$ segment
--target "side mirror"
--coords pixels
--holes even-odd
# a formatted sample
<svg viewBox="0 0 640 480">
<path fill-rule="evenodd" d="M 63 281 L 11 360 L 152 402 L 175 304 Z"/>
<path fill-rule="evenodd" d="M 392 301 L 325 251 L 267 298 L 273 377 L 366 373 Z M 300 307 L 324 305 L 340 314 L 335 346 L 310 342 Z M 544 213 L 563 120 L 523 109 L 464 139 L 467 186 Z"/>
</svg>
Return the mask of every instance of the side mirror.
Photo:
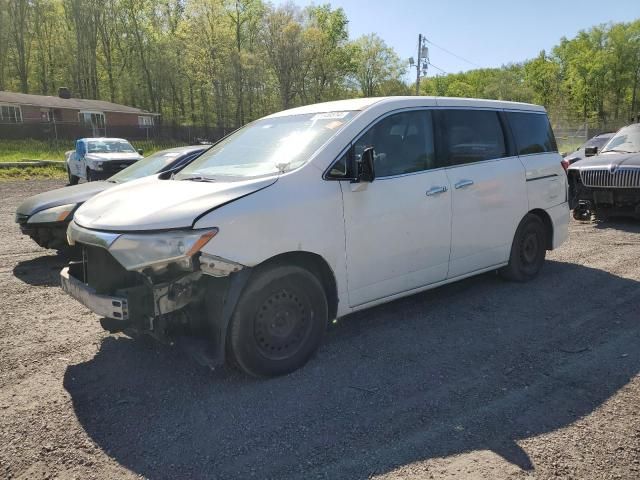
<svg viewBox="0 0 640 480">
<path fill-rule="evenodd" d="M 143 155 L 143 149 L 138 149 L 137 151 L 139 155 Z"/>
<path fill-rule="evenodd" d="M 589 157 L 597 155 L 598 151 L 598 147 L 596 146 L 590 146 L 585 148 L 585 157 Z"/>
<path fill-rule="evenodd" d="M 374 148 L 370 146 L 370 147 L 365 148 L 362 154 L 361 160 L 358 166 L 358 178 L 357 176 L 359 182 L 367 182 L 372 183 L 375 179 L 374 152 Z"/>
</svg>

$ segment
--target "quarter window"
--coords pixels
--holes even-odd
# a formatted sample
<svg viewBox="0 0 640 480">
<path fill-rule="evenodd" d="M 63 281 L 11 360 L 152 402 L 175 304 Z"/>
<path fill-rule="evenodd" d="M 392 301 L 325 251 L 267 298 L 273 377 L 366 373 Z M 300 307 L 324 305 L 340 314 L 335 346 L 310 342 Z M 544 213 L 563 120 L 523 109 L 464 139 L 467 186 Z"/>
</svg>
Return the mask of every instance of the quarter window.
<svg viewBox="0 0 640 480">
<path fill-rule="evenodd" d="M 508 155 L 503 130 L 497 112 L 485 110 L 443 110 L 439 111 L 440 139 L 440 155 L 444 163 L 450 166 L 477 162 L 505 157 Z"/>
<path fill-rule="evenodd" d="M 550 152 L 557 152 L 557 147 L 554 135 L 549 122 L 547 115 L 540 113 L 507 112 L 507 117 L 517 145 L 517 151 L 519 155 L 523 155 Z"/>
<path fill-rule="evenodd" d="M 385 177 L 421 171 L 436 167 L 435 160 L 431 111 L 422 110 L 398 113 L 384 118 L 372 127 L 354 143 L 353 152 L 357 162 L 365 148 L 373 145 L 376 176 Z"/>
</svg>

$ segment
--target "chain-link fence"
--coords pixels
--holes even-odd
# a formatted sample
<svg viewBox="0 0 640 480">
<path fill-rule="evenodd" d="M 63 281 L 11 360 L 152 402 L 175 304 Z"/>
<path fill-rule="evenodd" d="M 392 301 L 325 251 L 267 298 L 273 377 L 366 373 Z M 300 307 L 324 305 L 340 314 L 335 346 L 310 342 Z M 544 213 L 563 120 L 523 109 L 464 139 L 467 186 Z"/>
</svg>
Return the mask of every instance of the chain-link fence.
<svg viewBox="0 0 640 480">
<path fill-rule="evenodd" d="M 197 143 L 201 141 L 216 141 L 236 129 L 234 128 L 221 128 L 210 126 L 157 125 L 144 127 L 137 126 L 107 126 L 104 131 L 96 132 L 90 127 L 74 123 L 0 123 L 0 142 L 4 139 L 16 140 L 33 139 L 52 143 L 73 141 L 79 138 L 101 136 L 124 138 L 131 140 L 146 140 L 160 142 L 178 142 L 186 144 Z"/>
<path fill-rule="evenodd" d="M 603 123 L 581 123 L 562 121 L 552 119 L 552 126 L 558 146 L 559 151 L 564 154 L 571 152 L 577 149 L 589 139 L 597 135 L 604 133 L 611 133 L 615 132 L 628 123 L 622 120 Z"/>
</svg>

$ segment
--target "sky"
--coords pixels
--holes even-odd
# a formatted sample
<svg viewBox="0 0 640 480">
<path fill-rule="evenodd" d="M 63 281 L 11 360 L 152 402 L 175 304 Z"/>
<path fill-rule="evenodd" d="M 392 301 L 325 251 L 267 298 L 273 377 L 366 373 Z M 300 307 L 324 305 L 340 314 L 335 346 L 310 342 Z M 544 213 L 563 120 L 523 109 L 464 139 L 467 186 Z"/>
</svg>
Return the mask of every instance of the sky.
<svg viewBox="0 0 640 480">
<path fill-rule="evenodd" d="M 579 0 L 439 0 L 293 0 L 302 7 L 312 4 L 330 3 L 334 8 L 343 7 L 349 20 L 349 33 L 351 38 L 370 33 L 376 33 L 395 49 L 401 58 L 417 57 L 418 34 L 422 33 L 432 44 L 428 45 L 431 63 L 442 70 L 431 67 L 428 76 L 464 71 L 479 67 L 499 67 L 504 64 L 523 61 L 535 57 L 543 49 L 549 51 L 564 37 L 570 38 L 576 35 L 579 31 L 601 23 L 631 21 L 640 18 L 640 0 L 613 0 L 609 1 Z M 416 76 L 413 68 L 407 79 Z M 282 4 L 284 0 L 274 2 Z"/>
</svg>

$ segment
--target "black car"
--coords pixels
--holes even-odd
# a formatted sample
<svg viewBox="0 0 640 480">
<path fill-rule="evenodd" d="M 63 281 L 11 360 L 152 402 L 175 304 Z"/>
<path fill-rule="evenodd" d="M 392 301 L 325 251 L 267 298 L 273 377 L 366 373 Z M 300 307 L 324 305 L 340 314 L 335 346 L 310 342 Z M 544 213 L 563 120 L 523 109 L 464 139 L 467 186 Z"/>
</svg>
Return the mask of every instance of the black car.
<svg viewBox="0 0 640 480">
<path fill-rule="evenodd" d="M 593 214 L 601 218 L 612 216 L 630 216 L 640 219 L 640 122 L 621 128 L 598 154 L 572 164 L 567 171 L 569 183 L 569 198 L 570 208 L 574 209 L 574 218 L 581 220 L 589 220 Z"/>
<path fill-rule="evenodd" d="M 574 163 L 590 156 L 595 152 L 596 153 L 604 147 L 609 140 L 616 134 L 613 133 L 603 133 L 593 137 L 579 147 L 574 151 L 565 155 L 563 161 L 565 168 Z"/>
<path fill-rule="evenodd" d="M 198 145 L 170 149 L 157 152 L 133 164 L 104 181 L 98 181 L 65 187 L 35 195 L 25 200 L 18 208 L 16 214 L 16 221 L 20 226 L 22 233 L 28 235 L 41 247 L 60 250 L 67 249 L 66 231 L 76 209 L 83 203 L 100 192 L 119 184 L 151 175 L 171 171 L 179 170 L 189 164 L 211 145 Z"/>
</svg>

